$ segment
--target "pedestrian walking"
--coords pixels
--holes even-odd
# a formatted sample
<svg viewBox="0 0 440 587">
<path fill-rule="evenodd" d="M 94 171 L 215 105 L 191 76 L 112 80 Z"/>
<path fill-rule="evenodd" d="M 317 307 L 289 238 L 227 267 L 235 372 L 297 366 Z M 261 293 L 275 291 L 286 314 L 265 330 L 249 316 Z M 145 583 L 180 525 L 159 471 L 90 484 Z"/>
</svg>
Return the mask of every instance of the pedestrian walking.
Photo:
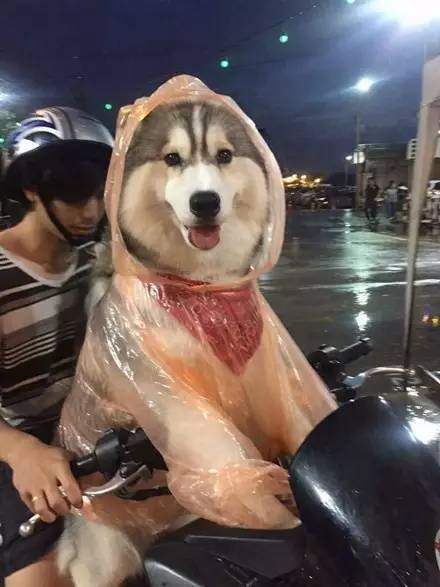
<svg viewBox="0 0 440 587">
<path fill-rule="evenodd" d="M 385 197 L 385 206 L 387 218 L 390 220 L 395 220 L 398 198 L 398 191 L 396 183 L 394 181 L 390 181 L 390 182 L 384 193 Z"/>
<path fill-rule="evenodd" d="M 368 222 L 376 222 L 377 218 L 377 197 L 379 193 L 379 187 L 376 182 L 374 178 L 369 178 L 366 189 L 365 210 L 365 214 Z"/>
</svg>

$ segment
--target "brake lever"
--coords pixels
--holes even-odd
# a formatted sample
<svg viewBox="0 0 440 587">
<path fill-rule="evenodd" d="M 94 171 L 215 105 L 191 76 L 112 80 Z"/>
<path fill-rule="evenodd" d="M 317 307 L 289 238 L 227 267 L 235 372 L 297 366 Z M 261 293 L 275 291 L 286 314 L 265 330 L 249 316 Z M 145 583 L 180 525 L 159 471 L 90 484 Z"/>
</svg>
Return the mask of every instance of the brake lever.
<svg viewBox="0 0 440 587">
<path fill-rule="evenodd" d="M 131 473 L 124 475 L 120 468 L 112 479 L 100 486 L 87 488 L 84 492 L 84 496 L 90 498 L 98 497 L 110 494 L 115 492 L 140 479 L 146 471 L 150 472 L 146 465 L 142 465 Z"/>
<path fill-rule="evenodd" d="M 151 477 L 150 471 L 146 465 L 142 465 L 130 472 L 125 469 L 119 469 L 113 477 L 107 482 L 100 486 L 92 487 L 89 488 L 84 491 L 83 496 L 91 499 L 113 493 L 137 481 L 143 476 L 145 472 L 149 472 Z M 21 524 L 19 528 L 19 535 L 24 538 L 26 538 L 33 535 L 39 523 L 42 523 L 41 518 L 39 514 L 35 514 L 26 521 Z"/>
<path fill-rule="evenodd" d="M 346 376 L 343 381 L 344 385 L 355 390 L 356 390 L 363 386 L 368 379 L 374 376 L 379 375 L 400 375 L 404 376 L 409 375 L 413 375 L 413 372 L 407 372 L 404 368 L 400 367 L 376 367 L 368 370 L 355 376 Z"/>
</svg>

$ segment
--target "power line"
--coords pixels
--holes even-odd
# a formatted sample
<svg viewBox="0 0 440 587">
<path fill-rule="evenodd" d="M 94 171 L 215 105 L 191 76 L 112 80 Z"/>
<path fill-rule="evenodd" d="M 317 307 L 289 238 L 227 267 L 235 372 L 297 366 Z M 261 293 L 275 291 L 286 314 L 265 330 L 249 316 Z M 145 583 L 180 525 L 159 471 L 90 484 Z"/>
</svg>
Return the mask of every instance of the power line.
<svg viewBox="0 0 440 587">
<path fill-rule="evenodd" d="M 221 54 L 225 54 L 238 47 L 258 37 L 267 32 L 278 28 L 280 31 L 300 18 L 307 16 L 320 8 L 324 7 L 322 0 L 314 0 L 309 8 L 305 8 L 283 19 L 277 21 L 243 37 L 224 47 L 220 51 Z"/>
</svg>

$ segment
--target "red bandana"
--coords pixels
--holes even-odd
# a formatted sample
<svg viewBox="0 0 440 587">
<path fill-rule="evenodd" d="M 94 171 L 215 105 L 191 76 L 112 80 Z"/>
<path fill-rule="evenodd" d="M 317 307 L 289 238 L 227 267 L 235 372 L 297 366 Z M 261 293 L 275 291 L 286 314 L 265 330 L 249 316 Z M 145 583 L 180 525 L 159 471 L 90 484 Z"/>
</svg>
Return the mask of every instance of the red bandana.
<svg viewBox="0 0 440 587">
<path fill-rule="evenodd" d="M 237 375 L 241 374 L 259 346 L 263 328 L 263 322 L 256 293 L 252 286 L 237 290 L 205 291 L 187 285 L 201 285 L 195 282 L 184 282 L 186 286 L 180 285 L 178 279 L 175 283 L 166 282 L 162 284 L 144 283 L 148 293 L 168 312 L 176 319 L 197 339 L 203 343 L 208 343 L 213 353 Z"/>
</svg>

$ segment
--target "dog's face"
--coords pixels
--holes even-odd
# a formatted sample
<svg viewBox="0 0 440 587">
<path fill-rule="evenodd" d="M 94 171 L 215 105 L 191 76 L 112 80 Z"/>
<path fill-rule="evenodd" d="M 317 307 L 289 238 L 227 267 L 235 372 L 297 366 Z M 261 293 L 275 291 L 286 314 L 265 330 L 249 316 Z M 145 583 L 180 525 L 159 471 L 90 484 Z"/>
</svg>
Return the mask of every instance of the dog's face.
<svg viewBox="0 0 440 587">
<path fill-rule="evenodd" d="M 120 228 L 129 252 L 152 269 L 189 278 L 211 281 L 245 275 L 261 244 L 268 215 L 267 171 L 262 157 L 250 138 L 245 123 L 231 111 L 211 103 L 181 102 L 176 104 L 160 106 L 147 116 L 136 131 L 127 153 L 119 213 Z"/>
</svg>

